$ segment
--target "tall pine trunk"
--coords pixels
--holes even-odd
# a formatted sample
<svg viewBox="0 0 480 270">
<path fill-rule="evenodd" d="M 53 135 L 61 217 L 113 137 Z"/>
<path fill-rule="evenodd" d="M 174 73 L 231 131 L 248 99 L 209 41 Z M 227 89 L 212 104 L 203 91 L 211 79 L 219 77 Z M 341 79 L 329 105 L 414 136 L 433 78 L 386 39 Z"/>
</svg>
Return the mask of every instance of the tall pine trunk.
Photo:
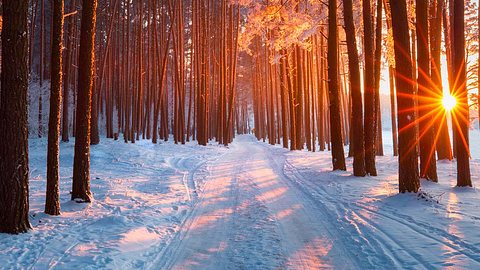
<svg viewBox="0 0 480 270">
<path fill-rule="evenodd" d="M 78 94 L 77 99 L 76 122 L 77 127 L 76 136 L 74 162 L 72 192 L 71 200 L 78 199 L 84 202 L 90 202 L 92 198 L 90 190 L 90 127 L 92 99 L 92 90 L 94 67 L 94 47 L 96 16 L 97 0 L 83 0 L 80 41 L 78 80 Z"/>
<path fill-rule="evenodd" d="M 38 137 L 41 138 L 43 137 L 43 108 L 42 110 L 43 104 L 43 87 L 44 75 L 45 63 L 44 65 L 45 57 L 45 0 L 40 0 L 42 1 L 41 8 L 41 20 L 40 25 L 41 23 L 40 38 L 40 55 L 39 78 L 39 84 L 40 88 L 38 102 Z"/>
<path fill-rule="evenodd" d="M 401 130 L 398 137 L 399 143 L 399 190 L 401 193 L 408 192 L 417 192 L 420 186 L 417 155 L 415 149 L 416 141 L 414 115 L 413 109 L 415 104 L 414 99 L 414 90 L 411 82 L 413 81 L 412 60 L 410 49 L 409 31 L 406 4 L 406 0 L 398 0 L 394 1 L 390 1 L 395 56 L 396 70 L 395 74 L 398 122 L 398 129 Z"/>
<path fill-rule="evenodd" d="M 68 19 L 67 43 L 67 47 L 65 57 L 66 57 L 64 74 L 63 75 L 63 95 L 62 126 L 62 142 L 69 142 L 69 100 L 71 80 L 70 72 L 72 65 L 73 52 L 74 42 L 73 35 L 75 30 L 74 25 L 74 16 L 70 15 Z M 72 0 L 70 6 L 71 13 L 75 11 L 76 0 Z"/>
<path fill-rule="evenodd" d="M 398 139 L 397 120 L 396 110 L 395 93 L 395 86 L 394 75 L 395 71 L 393 67 L 391 65 L 389 68 L 390 91 L 391 116 L 392 130 L 393 154 L 394 156 L 398 156 Z"/>
<path fill-rule="evenodd" d="M 375 88 L 375 117 L 376 121 L 375 132 L 375 148 L 377 156 L 384 156 L 383 145 L 383 140 L 382 121 L 380 98 L 380 91 L 381 71 L 382 65 L 381 61 L 382 55 L 382 31 L 383 27 L 382 12 L 382 6 L 383 0 L 377 0 L 377 7 L 375 38 L 375 45 L 374 66 Z"/>
<path fill-rule="evenodd" d="M 50 103 L 48 138 L 47 165 L 47 189 L 46 196 L 45 213 L 52 215 L 60 215 L 59 189 L 59 148 L 60 126 L 60 108 L 62 100 L 61 89 L 62 91 L 62 50 L 63 28 L 64 19 L 63 15 L 64 4 L 64 0 L 54 0 L 53 3 L 52 41 L 51 64 L 51 80 Z"/>
<path fill-rule="evenodd" d="M 431 19 L 430 31 L 431 43 L 431 70 L 432 80 L 439 102 L 443 96 L 443 92 L 441 72 L 441 56 L 442 48 L 441 50 L 442 36 L 442 22 L 443 14 L 445 11 L 445 5 L 444 0 L 436 0 L 436 9 L 434 13 L 435 17 Z M 452 150 L 448 128 L 447 115 L 445 110 L 442 110 L 438 116 L 435 122 L 436 144 L 436 148 L 438 159 L 441 160 L 447 159 L 452 160 Z M 446 43 L 450 43 L 449 38 L 446 34 Z M 443 21 L 445 27 L 446 21 Z"/>
<path fill-rule="evenodd" d="M 29 191 L 28 136 L 27 96 L 28 86 L 28 34 L 28 0 L 17 0 L 13 1 L 3 1 L 3 19 L 1 61 L 2 68 L 1 79 L 0 108 L 0 233 L 22 233 L 31 228 L 28 218 L 29 204 Z"/>
<path fill-rule="evenodd" d="M 452 94 L 457 100 L 457 106 L 452 114 L 454 131 L 454 138 L 456 147 L 457 167 L 457 186 L 472 186 L 469 160 L 470 156 L 469 149 L 469 116 L 468 93 L 466 85 L 465 41 L 464 0 L 454 0 L 453 29 L 453 74 L 455 74 L 455 86 Z"/>
<path fill-rule="evenodd" d="M 352 128 L 351 126 L 352 138 L 351 147 L 353 147 L 353 172 L 355 176 L 366 176 L 365 165 L 364 131 L 363 122 L 363 111 L 362 96 L 360 78 L 359 60 L 356 41 L 354 20 L 353 17 L 353 9 L 352 0 L 343 0 L 344 8 L 344 17 L 346 38 L 348 53 L 349 76 L 350 82 L 350 88 L 352 100 Z"/>
<path fill-rule="evenodd" d="M 364 127 L 365 135 L 364 139 L 365 149 L 365 168 L 368 175 L 376 176 L 377 174 L 375 163 L 375 133 L 376 129 L 375 104 L 375 88 L 374 65 L 374 36 L 370 0 L 364 0 L 362 3 L 364 30 L 364 52 L 365 62 L 364 93 L 365 112 L 364 123 Z"/>
<path fill-rule="evenodd" d="M 429 43 L 428 26 L 428 0 L 416 0 L 416 22 L 417 48 L 418 76 L 417 82 L 418 84 L 418 92 L 417 92 L 419 119 L 418 117 L 420 148 L 420 177 L 437 182 L 438 180 L 436 168 L 434 133 L 434 119 L 432 113 L 434 113 L 437 103 L 431 100 L 435 100 L 434 90 L 431 90 Z"/>
<path fill-rule="evenodd" d="M 337 0 L 329 0 L 328 17 L 328 25 L 329 29 L 328 34 L 328 54 L 327 58 L 328 64 L 328 86 L 330 101 L 330 116 L 331 128 L 332 156 L 333 170 L 346 170 L 345 159 L 342 138 L 342 131 L 340 115 L 339 85 L 338 76 L 338 49 L 337 44 L 338 44 L 337 21 Z"/>
<path fill-rule="evenodd" d="M 283 145 L 284 148 L 288 149 L 288 122 L 287 124 L 288 118 L 288 102 L 287 97 L 288 93 L 286 69 L 286 59 L 285 59 L 288 55 L 285 49 L 281 51 L 282 57 L 280 60 L 280 82 L 281 106 L 282 131 Z"/>
</svg>

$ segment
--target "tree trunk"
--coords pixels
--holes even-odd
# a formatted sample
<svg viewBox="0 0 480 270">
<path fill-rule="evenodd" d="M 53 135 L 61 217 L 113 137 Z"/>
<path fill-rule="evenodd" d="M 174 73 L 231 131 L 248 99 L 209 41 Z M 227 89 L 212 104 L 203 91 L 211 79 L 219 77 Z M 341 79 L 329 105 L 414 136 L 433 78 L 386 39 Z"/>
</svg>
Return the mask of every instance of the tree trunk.
<svg viewBox="0 0 480 270">
<path fill-rule="evenodd" d="M 419 110 L 418 108 L 419 115 L 418 122 L 419 126 L 420 154 L 420 177 L 436 182 L 438 181 L 436 166 L 435 150 L 434 131 L 434 121 L 432 113 L 435 113 L 435 108 L 437 104 L 431 100 L 435 100 L 435 96 L 432 92 L 430 82 L 431 81 L 430 74 L 429 46 L 428 29 L 428 0 L 416 0 L 416 24 L 417 46 L 418 77 L 417 81 L 418 85 L 418 90 L 417 95 Z"/>
<path fill-rule="evenodd" d="M 90 144 L 93 145 L 98 145 L 100 142 L 99 132 L 98 121 L 99 115 L 98 110 L 98 106 L 100 91 L 100 89 L 96 87 L 95 79 L 92 84 L 91 107 L 90 131 Z M 95 66 L 93 69 L 93 74 L 92 76 L 94 79 L 95 75 Z"/>
<path fill-rule="evenodd" d="M 287 80 L 287 85 L 289 90 L 288 93 L 289 112 L 290 126 L 290 148 L 291 150 L 295 150 L 297 149 L 296 134 L 296 125 L 295 102 L 295 91 L 293 85 L 293 80 L 292 76 L 293 72 L 290 64 L 288 52 L 287 50 L 287 55 L 285 61 L 286 72 Z"/>
<path fill-rule="evenodd" d="M 63 92 L 63 96 L 62 127 L 62 142 L 69 142 L 69 100 L 71 80 L 70 72 L 72 64 L 73 52 L 74 42 L 73 35 L 75 30 L 74 25 L 74 15 L 70 15 L 70 17 L 68 20 L 67 43 L 65 70 L 63 74 L 63 86 L 64 90 Z M 70 8 L 70 12 L 74 12 L 76 8 L 76 0 L 72 0 Z"/>
<path fill-rule="evenodd" d="M 319 85 L 318 106 L 320 123 L 318 131 L 319 148 L 321 152 L 325 150 L 325 134 L 326 128 L 325 105 L 325 68 L 324 45 L 324 40 L 323 29 L 321 26 L 320 31 L 320 44 L 318 57 L 319 59 L 319 70 L 318 81 Z"/>
<path fill-rule="evenodd" d="M 288 117 L 287 112 L 288 100 L 287 96 L 288 92 L 287 82 L 286 67 L 286 59 L 284 58 L 288 57 L 286 50 L 282 50 L 281 55 L 282 53 L 282 57 L 280 60 L 280 81 L 281 107 L 282 130 L 283 146 L 284 148 L 288 149 L 288 128 L 287 123 Z"/>
<path fill-rule="evenodd" d="M 43 104 L 43 100 L 42 98 L 43 94 L 43 90 L 44 72 L 45 66 L 44 62 L 45 56 L 44 51 L 45 53 L 45 0 L 40 0 L 42 1 L 41 14 L 41 19 L 40 42 L 40 71 L 39 69 L 40 88 L 38 101 L 39 105 L 38 110 L 38 137 L 41 138 L 43 137 L 43 108 L 42 110 Z"/>
<path fill-rule="evenodd" d="M 64 0 L 54 0 L 53 3 L 52 43 L 51 62 L 51 80 L 50 103 L 48 139 L 47 166 L 47 186 L 45 210 L 45 214 L 56 215 L 60 215 L 59 186 L 59 147 L 60 125 L 60 108 L 62 100 L 61 90 L 62 88 L 62 49 L 64 15 Z"/>
<path fill-rule="evenodd" d="M 296 84 L 295 91 L 296 89 L 295 96 L 295 116 L 296 124 L 295 122 L 296 134 L 296 150 L 300 150 L 304 148 L 304 143 L 302 130 L 303 126 L 303 86 L 303 72 L 301 52 L 300 46 L 296 44 L 295 49 L 296 67 L 295 86 Z M 337 83 L 336 87 L 338 87 L 338 81 Z"/>
<path fill-rule="evenodd" d="M 384 156 L 383 145 L 383 141 L 382 120 L 380 98 L 380 88 L 381 74 L 382 42 L 382 31 L 383 27 L 382 12 L 382 4 L 383 0 L 377 0 L 377 7 L 375 41 L 375 48 L 374 65 L 375 87 L 375 117 L 376 121 L 375 132 L 376 156 Z"/>
<path fill-rule="evenodd" d="M 394 156 L 398 156 L 398 138 L 397 119 L 396 111 L 395 92 L 395 88 L 394 73 L 395 73 L 394 69 L 391 65 L 389 68 L 390 91 L 391 116 L 392 130 L 393 154 Z"/>
<path fill-rule="evenodd" d="M 376 129 L 375 106 L 375 88 L 374 65 L 374 35 L 371 10 L 370 0 L 364 0 L 362 3 L 364 30 L 364 48 L 365 64 L 364 93 L 365 111 L 364 126 L 365 136 L 364 140 L 365 148 L 365 168 L 368 175 L 376 176 L 377 174 L 375 163 L 375 133 Z M 331 119 L 332 123 L 333 119 Z"/>
<path fill-rule="evenodd" d="M 443 94 L 441 72 L 441 56 L 442 48 L 441 50 L 442 34 L 442 20 L 444 17 L 443 23 L 445 30 L 445 44 L 450 44 L 450 38 L 448 33 L 446 17 L 444 18 L 445 9 L 444 0 L 436 0 L 437 4 L 436 17 L 431 25 L 431 56 L 432 60 L 431 65 L 432 81 L 435 86 L 439 100 L 443 97 L 444 93 Z M 436 148 L 439 161 L 444 159 L 451 160 L 452 158 L 452 150 L 448 128 L 447 116 L 446 111 L 442 110 L 436 121 L 435 129 L 437 134 Z M 448 62 L 450 62 L 449 49 L 446 51 Z M 446 69 L 450 72 L 450 67 Z"/>
<path fill-rule="evenodd" d="M 330 102 L 331 137 L 332 143 L 332 156 L 333 170 L 346 170 L 345 159 L 342 138 L 342 131 L 340 115 L 339 93 L 338 76 L 338 49 L 337 44 L 338 44 L 337 21 L 337 0 L 329 0 L 328 21 L 329 32 L 328 33 L 328 83 Z"/>
<path fill-rule="evenodd" d="M 31 228 L 28 218 L 29 204 L 29 191 L 28 136 L 28 116 L 27 103 L 28 81 L 28 34 L 28 0 L 17 0 L 15 1 L 3 1 L 3 19 L 1 61 L 2 68 L 1 79 L 0 106 L 0 233 L 11 233 L 15 234 L 25 232 Z"/>
<path fill-rule="evenodd" d="M 351 145 L 353 148 L 353 172 L 355 176 L 366 176 L 365 165 L 364 131 L 363 122 L 363 112 L 362 95 L 360 81 L 360 77 L 359 60 L 356 41 L 354 20 L 353 17 L 353 9 L 352 0 L 343 0 L 344 8 L 344 13 L 345 29 L 348 53 L 350 88 L 352 100 L 352 128 L 351 126 L 352 138 Z"/>
<path fill-rule="evenodd" d="M 410 50 L 409 29 L 408 24 L 406 2 L 405 0 L 398 0 L 394 1 L 390 1 L 392 20 L 396 69 L 395 78 L 397 93 L 397 103 L 398 129 L 403 131 L 399 133 L 399 190 L 401 193 L 408 192 L 417 192 L 420 186 L 417 156 L 415 150 L 415 130 L 414 113 L 411 108 L 414 108 L 414 90 L 411 82 L 413 81 L 412 60 Z"/>
<path fill-rule="evenodd" d="M 454 0 L 454 4 L 453 8 L 454 12 L 453 17 L 453 74 L 455 74 L 456 81 L 453 93 L 452 94 L 457 100 L 457 107 L 453 110 L 452 117 L 454 132 L 454 139 L 456 144 L 457 168 L 457 186 L 472 186 L 469 160 L 470 156 L 469 149 L 469 116 L 468 93 L 466 85 L 465 45 L 465 41 L 464 0 Z"/>
<path fill-rule="evenodd" d="M 84 202 L 90 202 L 92 198 L 90 190 L 90 133 L 91 103 L 94 66 L 94 47 L 96 16 L 97 0 L 83 0 L 82 11 L 81 31 L 80 38 L 79 65 L 78 76 L 78 90 L 76 120 L 77 129 L 76 136 L 74 162 L 72 193 L 71 200 L 79 199 Z"/>
</svg>

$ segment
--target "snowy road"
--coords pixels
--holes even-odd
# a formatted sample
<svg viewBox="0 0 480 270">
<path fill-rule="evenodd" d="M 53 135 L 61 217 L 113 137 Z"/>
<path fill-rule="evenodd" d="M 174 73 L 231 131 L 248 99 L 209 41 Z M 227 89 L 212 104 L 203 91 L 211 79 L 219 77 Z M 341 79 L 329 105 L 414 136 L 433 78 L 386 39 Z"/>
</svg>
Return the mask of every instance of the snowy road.
<svg viewBox="0 0 480 270">
<path fill-rule="evenodd" d="M 390 268 L 431 269 L 449 267 L 471 269 L 480 267 L 480 248 L 477 243 L 463 239 L 459 231 L 452 231 L 451 227 L 441 228 L 424 223 L 397 211 L 408 198 L 398 198 L 397 209 L 387 205 L 381 211 L 367 196 L 356 201 L 343 192 L 334 181 L 344 181 L 348 174 L 322 172 L 314 176 L 311 164 L 303 172 L 289 161 L 285 150 L 257 142 L 249 135 L 237 139 L 228 152 L 221 160 L 209 165 L 210 177 L 195 208 L 182 227 L 179 234 L 154 266 L 167 269 L 382 269 Z M 470 220 L 478 225 L 478 216 Z M 321 165 L 328 169 L 328 162 Z M 318 185 L 320 181 L 328 186 Z M 478 241 L 478 232 L 474 240 Z"/>
<path fill-rule="evenodd" d="M 212 174 L 205 187 L 200 200 L 182 229 L 181 236 L 168 248 L 167 255 L 160 260 L 165 268 L 182 269 L 284 269 L 347 268 L 355 268 L 356 261 L 341 241 L 333 242 L 341 234 L 334 224 L 329 223 L 329 213 L 316 206 L 314 201 L 295 186 L 283 173 L 283 160 L 274 157 L 269 147 L 253 141 L 253 137 L 241 137 L 221 160 L 211 165 Z"/>
<path fill-rule="evenodd" d="M 480 269 L 480 193 L 475 189 L 455 189 L 455 162 L 439 162 L 440 184 L 422 181 L 423 198 L 410 194 L 398 194 L 397 158 L 386 156 L 377 158 L 378 177 L 356 178 L 349 172 L 331 172 L 330 152 L 291 151 L 257 141 L 253 136 L 238 136 L 228 149 L 213 143 L 205 148 L 193 142 L 178 146 L 170 142 L 154 145 L 147 141 L 128 144 L 106 140 L 92 148 L 92 189 L 95 200 L 90 204 L 78 204 L 70 201 L 73 143 L 61 144 L 61 192 L 62 216 L 54 217 L 43 214 L 46 166 L 46 140 L 31 140 L 30 145 L 30 216 L 34 231 L 17 236 L 0 234 L 0 269 L 279 269 Z M 479 183 L 480 159 L 472 159 L 473 183 Z M 346 160 L 351 169 L 351 159 Z"/>
</svg>

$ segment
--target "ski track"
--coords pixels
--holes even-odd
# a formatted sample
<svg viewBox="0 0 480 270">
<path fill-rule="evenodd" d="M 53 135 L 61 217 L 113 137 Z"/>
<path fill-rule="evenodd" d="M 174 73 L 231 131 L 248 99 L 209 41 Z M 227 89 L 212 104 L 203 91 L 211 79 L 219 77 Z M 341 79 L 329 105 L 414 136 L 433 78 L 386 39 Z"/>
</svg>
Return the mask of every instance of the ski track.
<svg viewBox="0 0 480 270">
<path fill-rule="evenodd" d="M 121 269 L 144 268 L 162 252 L 186 217 L 197 192 L 196 187 L 193 183 L 194 176 L 201 182 L 206 173 L 201 166 L 222 154 L 223 147 L 210 146 L 200 149 L 193 143 L 187 146 L 177 146 L 170 143 L 159 145 L 153 145 L 149 142 L 139 142 L 135 145 L 126 145 L 108 141 L 100 145 L 92 147 L 92 161 L 91 186 L 95 200 L 90 204 L 78 204 L 69 200 L 70 179 L 62 176 L 71 174 L 73 158 L 73 143 L 61 144 L 61 194 L 62 216 L 54 217 L 43 214 L 43 186 L 44 186 L 46 142 L 34 139 L 30 146 L 38 151 L 31 151 L 31 183 L 33 202 L 31 206 L 30 217 L 34 230 L 29 233 L 15 236 L 6 244 L 0 239 L 0 269 Z M 179 151 L 182 147 L 186 150 Z"/>
<path fill-rule="evenodd" d="M 237 139 L 223 159 L 209 166 L 210 176 L 186 227 L 180 229 L 180 237 L 173 241 L 167 252 L 158 258 L 157 262 L 163 262 L 159 268 L 172 269 L 294 269 L 337 268 L 350 269 L 359 267 L 357 259 L 351 254 L 342 241 L 332 241 L 341 234 L 333 225 L 326 222 L 330 217 L 328 212 L 316 211 L 315 202 L 295 188 L 276 163 L 272 161 L 272 157 L 267 148 L 257 142 L 249 135 Z"/>
<path fill-rule="evenodd" d="M 0 261 L 6 261 L 0 268 L 15 269 L 287 269 L 428 269 L 448 268 L 480 269 L 480 247 L 476 235 L 472 240 L 455 231 L 455 225 L 446 227 L 427 219 L 398 211 L 397 204 L 418 200 L 410 195 L 378 197 L 365 195 L 358 196 L 344 180 L 353 179 L 349 172 L 330 172 L 325 166 L 327 159 L 321 159 L 322 164 L 315 164 L 315 159 L 309 160 L 311 153 L 294 152 L 259 142 L 251 135 L 240 136 L 227 148 L 219 146 L 198 147 L 193 143 L 182 146 L 166 143 L 158 147 L 142 141 L 131 147 L 110 142 L 92 149 L 92 189 L 96 200 L 90 204 L 79 204 L 69 201 L 68 186 L 70 178 L 61 178 L 62 217 L 51 217 L 42 213 L 38 192 L 34 194 L 34 210 L 29 213 L 36 231 L 11 238 L 6 245 L 0 236 Z M 31 159 L 35 165 L 31 171 L 32 186 L 44 186 L 44 154 L 33 152 Z M 468 218 L 474 223 L 480 220 L 480 216 L 464 212 L 456 205 L 450 207 L 441 203 L 430 203 L 432 210 Z M 64 155 L 61 175 L 71 175 L 73 144 L 61 144 Z M 45 150 L 44 142 L 34 140 L 33 147 Z M 429 202 L 418 201 L 418 207 L 428 207 Z"/>
<path fill-rule="evenodd" d="M 391 251 L 391 255 L 395 256 L 393 260 L 401 264 L 394 264 L 398 268 L 405 268 L 418 269 L 418 267 L 429 269 L 436 269 L 440 267 L 456 266 L 452 263 L 446 262 L 449 256 L 459 256 L 463 257 L 475 268 L 480 267 L 480 248 L 453 234 L 448 232 L 444 229 L 433 226 L 398 212 L 395 208 L 385 207 L 382 211 L 376 210 L 370 205 L 357 201 L 350 201 L 341 194 L 334 196 L 326 189 L 325 185 L 320 184 L 316 184 L 311 181 L 322 177 L 322 173 L 315 172 L 310 168 L 304 169 L 309 171 L 308 175 L 302 175 L 301 170 L 298 169 L 287 160 L 285 162 L 285 171 L 290 176 L 291 180 L 301 187 L 313 197 L 322 202 L 327 203 L 340 212 L 344 219 L 354 227 L 364 229 L 357 232 L 364 235 L 368 238 L 378 243 L 387 243 L 386 248 Z M 429 261 L 423 258 L 427 255 L 439 255 L 428 249 L 436 245 L 440 247 L 449 249 L 445 256 L 444 261 L 435 262 Z M 399 231 L 406 237 L 410 238 L 418 238 L 420 242 L 424 242 L 422 250 L 415 251 L 412 247 L 402 244 L 402 235 L 398 235 Z M 476 220 L 476 216 L 466 215 L 466 216 Z M 405 260 L 405 255 L 412 260 Z M 395 232 L 396 236 L 392 236 L 392 231 Z M 339 176 L 337 180 L 341 181 Z"/>
<path fill-rule="evenodd" d="M 315 180 L 333 176 L 336 182 L 346 175 L 317 171 L 313 168 L 296 168 L 289 160 L 286 150 L 257 142 L 250 136 L 238 138 L 224 159 L 207 170 L 213 174 L 209 181 L 216 181 L 220 177 L 214 173 L 220 168 L 229 167 L 232 173 L 222 179 L 222 183 L 212 182 L 216 189 L 220 185 L 227 196 L 214 197 L 221 202 L 218 207 L 224 207 L 231 210 L 221 212 L 212 223 L 219 222 L 196 232 L 206 213 L 205 209 L 212 200 L 208 188 L 202 196 L 180 236 L 172 244 L 176 247 L 165 257 L 159 257 L 158 261 L 167 262 L 161 266 L 167 269 L 371 269 L 433 269 L 455 266 L 454 262 L 449 262 L 449 257 L 460 258 L 467 269 L 480 267 L 480 249 L 468 241 L 448 232 L 443 228 L 434 226 L 400 213 L 395 208 L 385 207 L 380 210 L 369 204 L 342 197 L 342 187 L 337 186 L 335 192 Z M 265 239 L 270 239 L 275 248 L 265 244 Z M 419 245 L 411 246 L 412 240 L 420 241 Z M 224 165 L 234 159 L 238 164 Z M 256 221 L 265 220 L 260 224 L 250 219 L 254 215 Z M 269 186 L 271 190 L 266 192 L 264 186 Z"/>
</svg>

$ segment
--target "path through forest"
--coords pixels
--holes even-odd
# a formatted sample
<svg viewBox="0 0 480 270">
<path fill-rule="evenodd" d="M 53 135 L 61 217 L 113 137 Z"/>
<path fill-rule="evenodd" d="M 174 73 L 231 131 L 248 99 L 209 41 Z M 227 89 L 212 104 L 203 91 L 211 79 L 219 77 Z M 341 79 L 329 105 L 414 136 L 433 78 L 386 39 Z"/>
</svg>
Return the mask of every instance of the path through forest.
<svg viewBox="0 0 480 270">
<path fill-rule="evenodd" d="M 317 205 L 314 200 L 293 184 L 283 171 L 284 160 L 281 156 L 275 157 L 270 147 L 254 141 L 253 137 L 247 136 L 239 139 L 222 159 L 210 165 L 211 179 L 207 182 L 199 202 L 186 222 L 177 240 L 173 242 L 159 262 L 167 268 L 182 269 L 236 269 L 284 269 L 288 268 L 311 269 L 326 266 L 338 266 L 342 268 L 353 268 L 356 262 L 346 248 L 343 241 L 336 241 L 341 235 L 334 223 L 329 222 L 329 213 Z"/>
<path fill-rule="evenodd" d="M 258 141 L 251 135 L 238 136 L 228 149 L 213 142 L 204 148 L 193 141 L 181 146 L 168 141 L 155 145 L 148 141 L 127 144 L 106 140 L 92 148 L 92 190 L 95 200 L 90 204 L 80 204 L 70 201 L 70 193 L 74 142 L 61 143 L 61 215 L 55 217 L 44 214 L 46 139 L 30 139 L 30 218 L 34 230 L 17 236 L 0 234 L 0 260 L 3 268 L 12 269 L 313 269 L 432 269 L 453 267 L 467 269 L 480 269 L 480 216 L 478 212 L 479 192 L 475 189 L 455 189 L 455 162 L 439 162 L 440 183 L 422 182 L 422 195 L 398 193 L 397 158 L 389 156 L 377 158 L 379 177 L 354 178 L 350 172 L 332 172 L 330 152 L 290 151 Z M 472 159 L 472 173 L 477 179 L 480 174 L 480 158 Z M 386 136 L 386 151 L 392 151 Z M 346 165 L 351 169 L 351 158 Z"/>
<path fill-rule="evenodd" d="M 311 165 L 301 170 L 288 160 L 284 150 L 258 142 L 251 136 L 240 136 L 223 158 L 208 165 L 211 175 L 193 211 L 186 220 L 176 238 L 154 264 L 152 268 L 179 269 L 317 269 L 321 268 L 350 269 L 385 269 L 389 267 L 423 269 L 431 269 L 443 266 L 480 267 L 480 248 L 460 235 L 460 230 L 435 227 L 399 212 L 399 209 L 383 205 L 382 209 L 369 203 L 371 198 L 365 197 L 357 201 L 352 200 L 348 193 L 342 196 L 342 187 L 333 185 L 334 181 L 345 181 L 349 174 L 318 172 L 314 177 Z M 403 207 L 402 198 L 398 198 L 398 207 Z M 383 185 L 377 189 L 389 189 Z"/>
</svg>

